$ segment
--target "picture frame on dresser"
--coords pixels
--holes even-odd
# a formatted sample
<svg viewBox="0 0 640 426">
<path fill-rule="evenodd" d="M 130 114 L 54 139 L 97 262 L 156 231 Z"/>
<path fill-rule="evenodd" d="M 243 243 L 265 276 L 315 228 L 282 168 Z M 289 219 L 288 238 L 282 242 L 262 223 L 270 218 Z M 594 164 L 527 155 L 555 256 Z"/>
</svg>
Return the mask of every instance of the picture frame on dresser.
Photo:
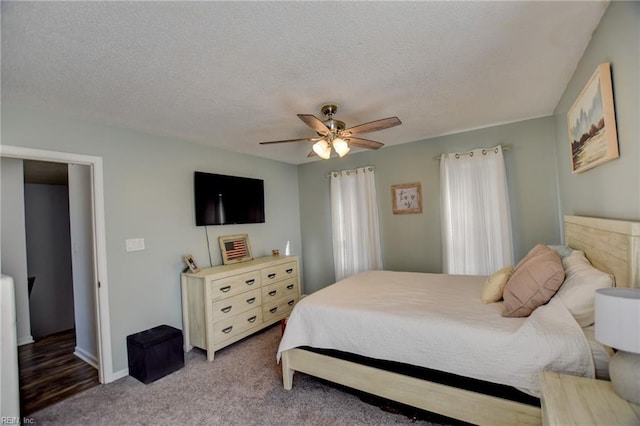
<svg viewBox="0 0 640 426">
<path fill-rule="evenodd" d="M 219 241 L 223 263 L 225 265 L 248 261 L 253 260 L 248 234 L 235 234 L 237 235 L 223 236 L 219 237 Z"/>
<path fill-rule="evenodd" d="M 184 255 L 184 260 L 187 265 L 189 272 L 194 273 L 196 273 L 200 271 L 200 269 L 197 265 L 192 255 L 190 254 L 185 256 Z"/>
</svg>

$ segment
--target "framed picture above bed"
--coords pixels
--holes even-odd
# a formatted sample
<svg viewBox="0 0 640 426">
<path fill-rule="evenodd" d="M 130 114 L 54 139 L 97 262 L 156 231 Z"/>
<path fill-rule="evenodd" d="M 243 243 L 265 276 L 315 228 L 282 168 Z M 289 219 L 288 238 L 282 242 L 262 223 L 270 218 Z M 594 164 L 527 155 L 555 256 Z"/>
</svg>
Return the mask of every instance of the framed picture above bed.
<svg viewBox="0 0 640 426">
<path fill-rule="evenodd" d="M 247 234 L 237 234 L 239 235 L 223 236 L 219 237 L 219 242 L 221 250 L 223 262 L 224 265 L 252 260 L 253 260 L 249 239 Z"/>
<path fill-rule="evenodd" d="M 392 192 L 393 212 L 395 214 L 405 214 L 422 213 L 421 188 L 421 182 L 414 183 L 394 185 L 391 188 Z"/>
<path fill-rule="evenodd" d="M 573 173 L 580 173 L 606 162 L 619 157 L 616 125 L 610 63 L 604 63 L 599 65 L 568 112 L 567 117 L 569 138 L 571 151 L 572 169 Z"/>
</svg>

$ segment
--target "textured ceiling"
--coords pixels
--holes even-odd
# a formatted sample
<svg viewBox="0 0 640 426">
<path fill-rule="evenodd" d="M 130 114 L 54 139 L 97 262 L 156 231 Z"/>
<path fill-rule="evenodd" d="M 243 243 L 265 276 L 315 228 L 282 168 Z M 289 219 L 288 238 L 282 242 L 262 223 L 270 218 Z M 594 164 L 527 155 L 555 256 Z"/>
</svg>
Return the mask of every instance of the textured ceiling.
<svg viewBox="0 0 640 426">
<path fill-rule="evenodd" d="M 321 117 L 320 106 L 330 100 L 340 106 L 336 117 L 350 126 L 394 115 L 403 120 L 403 125 L 364 136 L 389 146 L 491 125 L 551 115 L 608 3 L 604 2 L 106 2 L 2 2 L 2 101 L 65 112 L 82 118 L 296 164 L 306 162 L 311 143 L 260 146 L 257 142 L 313 136 L 314 132 L 295 116 L 301 112 Z"/>
</svg>

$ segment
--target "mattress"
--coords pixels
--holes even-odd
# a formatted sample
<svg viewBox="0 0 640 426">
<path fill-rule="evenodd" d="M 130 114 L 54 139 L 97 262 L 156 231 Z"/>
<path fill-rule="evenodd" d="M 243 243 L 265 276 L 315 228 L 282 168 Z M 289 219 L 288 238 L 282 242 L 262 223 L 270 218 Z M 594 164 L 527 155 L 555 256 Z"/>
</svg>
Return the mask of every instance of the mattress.
<svg viewBox="0 0 640 426">
<path fill-rule="evenodd" d="M 480 297 L 485 277 L 384 271 L 369 271 L 342 280 L 304 298 L 297 304 L 289 318 L 277 355 L 278 361 L 282 352 L 297 347 L 332 349 L 376 359 L 404 363 L 517 388 L 533 396 L 539 396 L 539 373 L 544 369 L 594 378 L 594 366 L 588 342 L 582 330 L 564 305 L 555 299 L 537 309 L 528 318 L 503 318 L 501 303 L 483 304 Z"/>
</svg>

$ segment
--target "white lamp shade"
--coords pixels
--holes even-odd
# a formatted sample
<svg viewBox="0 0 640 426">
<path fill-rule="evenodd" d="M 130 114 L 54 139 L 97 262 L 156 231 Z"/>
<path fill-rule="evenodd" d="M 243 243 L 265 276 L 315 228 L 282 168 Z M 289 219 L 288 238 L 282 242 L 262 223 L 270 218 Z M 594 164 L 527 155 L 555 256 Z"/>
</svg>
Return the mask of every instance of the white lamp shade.
<svg viewBox="0 0 640 426">
<path fill-rule="evenodd" d="M 619 350 L 634 353 L 640 353 L 640 288 L 608 288 L 596 290 L 595 299 L 595 336 L 598 341 Z"/>
<path fill-rule="evenodd" d="M 324 159 L 329 159 L 330 157 L 331 152 L 331 148 L 326 140 L 322 140 L 317 142 L 313 145 L 313 149 L 315 153 L 319 156 Z"/>
<path fill-rule="evenodd" d="M 333 140 L 333 147 L 340 157 L 342 157 L 347 154 L 350 150 L 350 148 L 347 143 L 347 142 L 340 138 L 337 138 Z"/>
</svg>

